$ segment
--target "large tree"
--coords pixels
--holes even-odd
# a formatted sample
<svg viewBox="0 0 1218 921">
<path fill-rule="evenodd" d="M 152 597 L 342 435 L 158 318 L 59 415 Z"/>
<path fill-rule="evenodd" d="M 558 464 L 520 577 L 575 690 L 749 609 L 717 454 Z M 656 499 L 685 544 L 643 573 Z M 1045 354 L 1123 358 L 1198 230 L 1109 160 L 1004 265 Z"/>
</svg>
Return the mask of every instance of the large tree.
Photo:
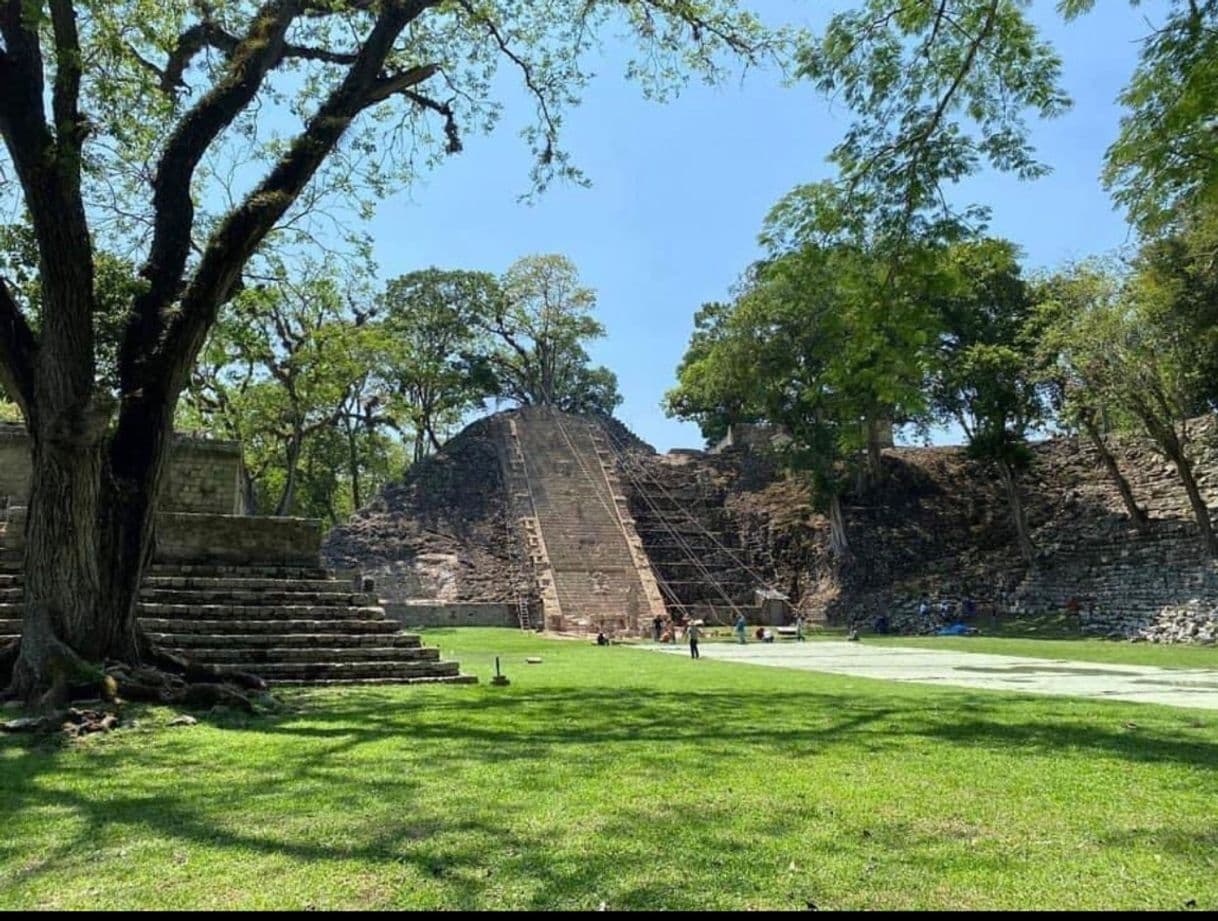
<svg viewBox="0 0 1218 921">
<path fill-rule="evenodd" d="M 604 327 L 592 314 L 596 304 L 595 291 L 580 284 L 577 267 L 565 256 L 550 254 L 524 257 L 509 267 L 500 281 L 502 291 L 487 322 L 487 329 L 498 345 L 487 354 L 495 379 L 496 395 L 522 405 L 550 405 L 567 412 L 611 414 L 621 401 L 615 375 L 604 367 L 592 366 L 585 344 L 606 335 Z"/>
<path fill-rule="evenodd" d="M 759 23 L 726 0 L 550 0 L 528 4 L 460 0 L 236 0 L 222 4 L 169 0 L 0 0 L 0 128 L 6 189 L 28 213 L 35 236 L 42 301 L 41 324 L 35 329 L 17 292 L 0 283 L 0 383 L 21 407 L 31 433 L 34 471 L 26 537 L 24 622 L 10 693 L 28 698 L 48 690 L 53 701 L 105 659 L 136 662 L 154 657 L 134 618 L 137 592 L 150 551 L 154 509 L 179 395 L 222 305 L 236 293 L 248 262 L 277 231 L 308 236 L 303 216 L 318 205 L 319 189 L 366 189 L 376 196 L 420 164 L 411 152 L 457 151 L 462 125 L 482 126 L 497 113 L 495 66 L 502 61 L 518 75 L 536 103 L 537 123 L 527 134 L 537 154 L 536 185 L 574 171 L 557 141 L 562 114 L 587 79 L 584 56 L 605 27 L 626 30 L 644 63 L 630 69 L 652 89 L 671 85 L 689 72 L 715 77 L 725 56 L 753 58 L 771 46 Z M 129 301 L 111 388 L 103 384 L 94 325 L 98 304 L 94 234 L 101 229 L 139 255 L 140 291 Z"/>
<path fill-rule="evenodd" d="M 1036 303 L 1035 330 L 1037 377 L 1043 384 L 1058 425 L 1069 431 L 1081 431 L 1090 442 L 1122 500 L 1132 524 L 1144 534 L 1150 530 L 1150 517 L 1136 501 L 1134 493 L 1105 437 L 1128 417 L 1105 385 L 1107 339 L 1105 325 L 1094 322 L 1094 318 L 1114 311 L 1122 295 L 1122 280 L 1115 268 L 1096 259 L 1067 267 L 1037 281 L 1033 297 Z"/>
<path fill-rule="evenodd" d="M 832 246 L 809 244 L 757 265 L 748 273 L 734 302 L 699 312 L 702 321 L 679 368 L 677 386 L 665 396 L 668 413 L 701 423 L 705 436 L 717 435 L 724 423 L 746 419 L 774 423 L 789 436 L 781 453 L 789 466 L 810 481 L 814 500 L 830 519 L 832 548 L 840 560 L 850 556 L 841 498 L 862 471 L 878 472 L 878 452 L 871 450 L 878 417 L 911 419 L 924 412 L 923 386 L 928 349 L 933 341 L 926 313 L 905 287 L 886 282 L 887 263 L 860 247 L 840 241 Z"/>
<path fill-rule="evenodd" d="M 386 411 L 389 398 L 382 375 L 396 357 L 393 342 L 378 322 L 350 269 L 341 280 L 333 263 L 306 263 L 294 266 L 275 265 L 267 283 L 245 289 L 228 305 L 201 352 L 179 407 L 178 428 L 200 430 L 242 442 L 247 480 L 247 505 L 278 515 L 304 514 L 335 518 L 336 497 L 315 483 L 301 483 L 308 475 L 305 464 L 316 441 L 341 429 L 350 455 L 339 466 L 348 476 L 345 484 L 330 470 L 319 471 L 332 487 L 349 486 L 356 507 L 362 497 L 361 483 L 369 446 L 382 447 L 382 430 L 397 423 Z"/>
<path fill-rule="evenodd" d="M 1016 248 L 1006 240 L 986 239 L 955 244 L 945 255 L 942 285 L 932 300 L 942 329 L 930 387 L 931 404 L 941 420 L 958 423 L 966 435 L 969 454 L 994 465 L 1003 483 L 1021 556 L 1030 563 L 1034 552 L 1019 486 L 1019 474 L 1030 462 L 1027 437 L 1045 423 L 1049 411 L 1045 393 L 1035 373 L 1035 336 L 1030 333 L 1035 304 L 1019 266 Z"/>
<path fill-rule="evenodd" d="M 489 335 L 486 330 L 502 296 L 497 279 L 488 273 L 430 268 L 390 280 L 383 295 L 384 327 L 391 346 L 390 360 L 380 373 L 395 398 L 395 410 L 401 422 L 411 430 L 413 461 L 419 461 L 430 449 L 440 450 L 442 436 L 495 390 L 488 363 Z"/>
</svg>

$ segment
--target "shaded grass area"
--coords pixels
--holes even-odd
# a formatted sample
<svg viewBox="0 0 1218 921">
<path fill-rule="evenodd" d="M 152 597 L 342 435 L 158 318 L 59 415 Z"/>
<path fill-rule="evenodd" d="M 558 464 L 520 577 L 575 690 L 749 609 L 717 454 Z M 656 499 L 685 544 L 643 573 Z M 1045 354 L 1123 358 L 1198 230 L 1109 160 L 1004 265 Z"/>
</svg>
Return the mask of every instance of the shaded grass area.
<svg viewBox="0 0 1218 921">
<path fill-rule="evenodd" d="M 895 684 L 685 658 L 495 630 L 429 630 L 424 637 L 485 681 L 478 686 L 314 690 L 286 694 L 295 710 L 275 717 L 208 716 L 193 728 L 163 729 L 168 710 L 141 710 L 139 728 L 72 743 L 0 738 L 0 907 L 415 908 L 735 908 L 1063 907 L 1218 908 L 1218 716 L 1140 705 L 1016 696 Z M 497 653 L 512 684 L 498 689 L 485 684 Z"/>
</svg>

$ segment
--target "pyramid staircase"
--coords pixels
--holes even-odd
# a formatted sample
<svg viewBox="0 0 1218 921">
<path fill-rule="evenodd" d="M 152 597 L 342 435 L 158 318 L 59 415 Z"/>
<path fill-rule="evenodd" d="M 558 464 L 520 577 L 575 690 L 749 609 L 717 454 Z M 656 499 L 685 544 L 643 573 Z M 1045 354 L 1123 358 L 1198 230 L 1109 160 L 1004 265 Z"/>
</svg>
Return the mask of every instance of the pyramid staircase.
<svg viewBox="0 0 1218 921">
<path fill-rule="evenodd" d="M 477 678 L 460 673 L 458 663 L 439 659 L 439 649 L 424 647 L 418 634 L 402 633 L 397 623 L 387 618 L 375 595 L 321 567 L 256 565 L 153 563 L 140 591 L 138 617 L 143 628 L 161 648 L 200 664 L 255 673 L 273 684 L 305 684 L 474 683 Z M 20 636 L 22 614 L 22 551 L 6 547 L 0 526 L 0 643 Z"/>
<path fill-rule="evenodd" d="M 664 615 L 664 603 L 613 469 L 613 454 L 594 423 L 544 407 L 524 407 L 508 418 L 501 457 L 509 500 L 509 512 L 529 556 L 546 630 L 570 633 L 590 633 L 602 630 L 612 634 L 641 633 L 654 615 Z"/>
</svg>

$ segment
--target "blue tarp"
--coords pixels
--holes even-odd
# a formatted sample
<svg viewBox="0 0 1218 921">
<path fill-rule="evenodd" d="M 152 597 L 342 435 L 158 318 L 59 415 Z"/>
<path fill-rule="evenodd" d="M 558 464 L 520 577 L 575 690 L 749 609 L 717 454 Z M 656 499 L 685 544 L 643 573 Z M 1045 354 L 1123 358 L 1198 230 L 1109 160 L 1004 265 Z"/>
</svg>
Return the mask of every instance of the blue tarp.
<svg viewBox="0 0 1218 921">
<path fill-rule="evenodd" d="M 955 623 L 938 629 L 938 635 L 967 635 L 967 627 L 962 623 Z"/>
</svg>

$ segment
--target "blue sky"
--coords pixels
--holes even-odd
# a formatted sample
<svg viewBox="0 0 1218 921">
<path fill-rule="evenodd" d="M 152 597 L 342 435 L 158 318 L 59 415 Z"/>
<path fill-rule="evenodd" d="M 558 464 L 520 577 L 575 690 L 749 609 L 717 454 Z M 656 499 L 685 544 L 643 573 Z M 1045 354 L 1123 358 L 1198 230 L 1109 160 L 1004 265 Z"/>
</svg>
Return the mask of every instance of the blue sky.
<svg viewBox="0 0 1218 921">
<path fill-rule="evenodd" d="M 517 200 L 528 187 L 529 152 L 517 133 L 531 113 L 523 97 L 511 97 L 496 133 L 466 138 L 465 150 L 380 208 L 371 228 L 382 278 L 432 265 L 500 272 L 523 254 L 561 252 L 575 261 L 584 282 L 598 292 L 598 313 L 609 334 L 590 349 L 594 359 L 616 371 L 624 401 L 617 416 L 659 450 L 702 443 L 696 426 L 665 418 L 659 404 L 687 344 L 693 312 L 705 301 L 723 298 L 740 271 L 761 253 L 755 239 L 768 208 L 792 186 L 831 175 L 824 161 L 850 116 L 805 85 L 783 86 L 778 73 L 757 71 L 722 87 L 692 86 L 666 105 L 644 101 L 637 87 L 622 78 L 626 51 L 607 42 L 604 58 L 592 64 L 599 75 L 566 119 L 563 143 L 593 183 L 590 188 L 556 184 L 531 206 Z M 1076 105 L 1066 116 L 1034 127 L 1034 144 L 1055 172 L 1031 184 L 994 174 L 971 179 L 962 197 L 992 207 L 991 231 L 1020 243 L 1032 268 L 1113 249 L 1127 241 L 1126 225 L 1098 181 L 1103 155 L 1116 132 L 1121 111 L 1115 100 L 1136 63 L 1137 43 L 1161 3 L 1150 2 L 1133 11 L 1124 0 L 1104 0 L 1091 15 L 1067 25 L 1057 18 L 1051 0 L 1035 0 L 1033 14 L 1064 60 L 1064 82 Z M 840 3 L 760 0 L 751 4 L 767 21 L 817 26 Z"/>
</svg>

